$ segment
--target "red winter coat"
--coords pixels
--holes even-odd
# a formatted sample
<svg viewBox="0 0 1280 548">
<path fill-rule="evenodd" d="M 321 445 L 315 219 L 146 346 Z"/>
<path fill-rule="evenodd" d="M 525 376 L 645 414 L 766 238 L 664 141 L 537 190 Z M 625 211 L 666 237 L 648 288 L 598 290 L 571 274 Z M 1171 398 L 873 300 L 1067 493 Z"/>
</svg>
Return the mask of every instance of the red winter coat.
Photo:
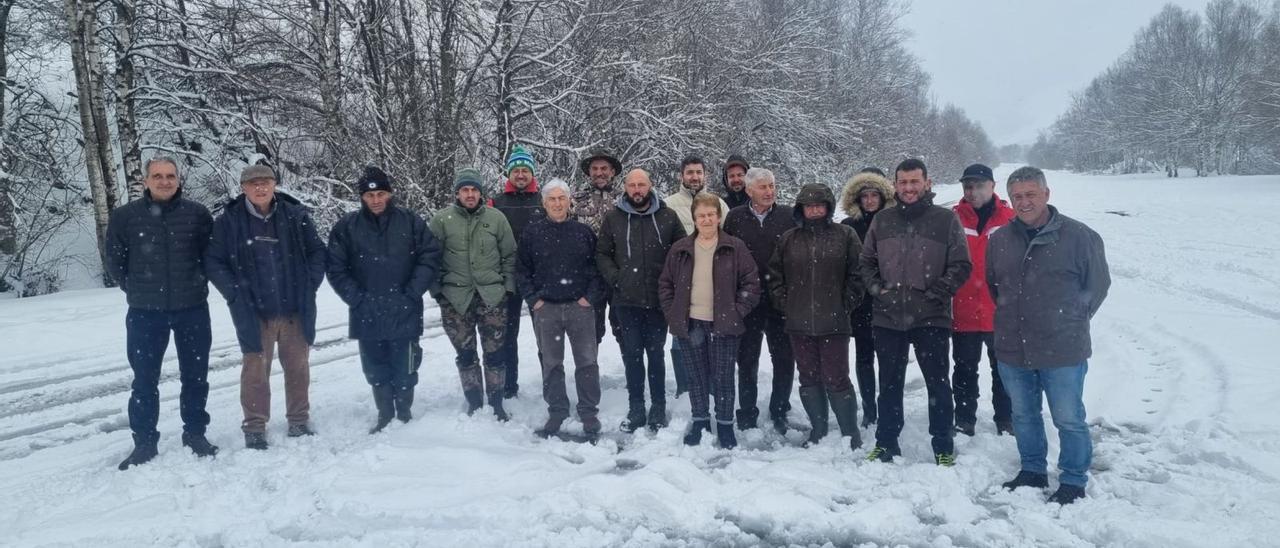
<svg viewBox="0 0 1280 548">
<path fill-rule="evenodd" d="M 962 200 L 953 208 L 964 229 L 973 266 L 972 273 L 966 282 L 956 293 L 953 300 L 953 331 L 958 332 L 993 332 L 994 305 L 986 283 L 985 259 L 990 235 L 1014 219 L 1015 213 L 1008 203 L 997 195 L 993 195 L 994 209 L 981 235 L 977 231 L 979 219 L 976 210 L 966 201 Z"/>
</svg>

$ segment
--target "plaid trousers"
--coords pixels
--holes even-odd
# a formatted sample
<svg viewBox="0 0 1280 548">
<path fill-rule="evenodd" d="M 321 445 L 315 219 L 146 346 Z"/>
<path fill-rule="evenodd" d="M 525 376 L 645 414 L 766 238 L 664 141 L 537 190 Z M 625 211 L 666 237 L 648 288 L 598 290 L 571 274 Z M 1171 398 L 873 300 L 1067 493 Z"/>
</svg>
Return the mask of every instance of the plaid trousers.
<svg viewBox="0 0 1280 548">
<path fill-rule="evenodd" d="M 715 397 L 715 422 L 722 424 L 733 424 L 736 389 L 735 365 L 740 337 L 715 334 L 712 330 L 713 323 L 689 318 L 689 337 L 681 340 L 684 347 L 683 360 L 689 375 L 689 389 L 692 420 L 709 420 L 709 397 Z"/>
</svg>

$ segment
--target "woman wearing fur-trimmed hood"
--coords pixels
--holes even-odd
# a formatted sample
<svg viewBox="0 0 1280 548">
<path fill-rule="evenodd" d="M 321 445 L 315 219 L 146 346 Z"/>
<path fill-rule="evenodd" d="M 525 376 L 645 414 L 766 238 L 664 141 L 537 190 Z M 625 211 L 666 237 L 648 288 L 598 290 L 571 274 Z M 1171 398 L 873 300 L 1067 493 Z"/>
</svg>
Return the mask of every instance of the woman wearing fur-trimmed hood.
<svg viewBox="0 0 1280 548">
<path fill-rule="evenodd" d="M 840 206 L 847 216 L 842 222 L 854 227 L 858 231 L 860 238 L 865 237 L 866 231 L 870 224 L 871 219 L 876 212 L 895 206 L 894 192 L 891 184 L 886 177 L 872 171 L 863 171 L 854 175 L 846 184 L 842 192 Z M 880 194 L 880 207 L 873 211 L 866 211 L 859 201 L 860 194 L 867 190 L 874 190 Z"/>
</svg>

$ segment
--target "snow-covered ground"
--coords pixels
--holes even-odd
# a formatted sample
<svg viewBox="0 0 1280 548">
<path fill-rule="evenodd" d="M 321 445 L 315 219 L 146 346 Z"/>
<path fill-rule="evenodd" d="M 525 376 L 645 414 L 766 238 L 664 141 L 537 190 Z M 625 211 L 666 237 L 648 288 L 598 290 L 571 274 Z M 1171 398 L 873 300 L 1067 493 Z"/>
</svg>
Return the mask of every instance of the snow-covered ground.
<svg viewBox="0 0 1280 548">
<path fill-rule="evenodd" d="M 465 417 L 452 350 L 430 309 L 415 421 L 369 437 L 373 409 L 353 343 L 345 339 L 346 309 L 327 287 L 323 291 L 311 382 L 315 438 L 287 439 L 283 432 L 283 393 L 278 367 L 269 452 L 245 451 L 239 428 L 238 353 L 224 304 L 215 296 L 210 438 L 223 449 L 217 459 L 197 459 L 179 445 L 176 364 L 166 363 L 160 458 L 124 473 L 114 468 L 131 448 L 125 409 L 131 375 L 124 358 L 124 298 L 117 290 L 83 290 L 0 304 L 0 546 L 271 546 L 297 542 L 317 546 L 602 545 L 788 545 L 1025 546 L 1266 546 L 1280 540 L 1280 423 L 1273 404 L 1280 391 L 1275 345 L 1280 343 L 1280 177 L 1185 178 L 1172 180 L 1157 176 L 1093 177 L 1050 172 L 1052 203 L 1098 230 L 1105 239 L 1115 285 L 1093 324 L 1095 347 L 1085 394 L 1097 449 L 1087 499 L 1073 506 L 1046 505 L 1042 493 L 998 489 L 1019 468 L 1015 444 L 986 421 L 975 438 L 957 438 L 958 466 L 938 469 L 929 455 L 924 384 L 916 371 L 909 376 L 903 458 L 891 465 L 866 462 L 835 435 L 816 448 L 800 449 L 801 434 L 745 433 L 735 451 L 684 447 L 679 439 L 688 422 L 687 399 L 671 399 L 672 425 L 655 436 L 638 434 L 620 450 L 613 438 L 594 446 L 536 439 L 532 432 L 546 418 L 528 318 L 522 329 L 521 397 L 510 404 L 513 422 L 498 425 L 487 412 Z M 605 429 L 614 430 L 626 411 L 624 379 L 618 348 L 608 338 L 600 353 Z M 939 188 L 939 202 L 958 198 L 958 186 Z M 984 397 L 979 417 L 989 421 L 991 407 Z"/>
</svg>

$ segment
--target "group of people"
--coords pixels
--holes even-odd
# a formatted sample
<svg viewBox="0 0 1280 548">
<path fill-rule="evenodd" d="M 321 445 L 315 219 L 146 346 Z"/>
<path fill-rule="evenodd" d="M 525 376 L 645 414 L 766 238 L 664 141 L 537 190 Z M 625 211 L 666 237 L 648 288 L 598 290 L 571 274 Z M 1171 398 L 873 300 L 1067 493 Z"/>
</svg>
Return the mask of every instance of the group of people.
<svg viewBox="0 0 1280 548">
<path fill-rule="evenodd" d="M 268 449 L 271 362 L 278 350 L 284 373 L 288 436 L 314 435 L 309 419 L 309 350 L 315 340 L 316 292 L 325 277 L 349 309 L 349 336 L 356 340 L 377 413 L 371 434 L 412 417 L 426 294 L 438 303 L 443 328 L 452 345 L 469 415 L 488 404 L 499 421 L 509 420 L 503 401 L 518 396 L 520 317 L 529 309 L 548 414 L 539 436 L 558 436 L 571 414 L 565 379 L 566 342 L 573 358 L 577 416 L 588 441 L 601 435 L 598 346 L 610 332 L 621 347 L 629 406 L 621 431 L 667 426 L 666 347 L 669 332 L 676 397 L 688 392 L 691 418 L 683 443 L 697 445 L 711 432 L 723 449 L 737 446 L 735 429 L 758 428 L 758 371 L 765 340 L 773 367 L 768 422 L 780 435 L 788 432 L 793 380 L 809 424 L 806 446 L 827 437 L 831 414 L 852 450 L 862 446 L 861 428 L 876 428 L 868 460 L 890 462 L 902 453 L 903 387 L 911 347 L 926 383 L 932 452 L 938 466 L 955 465 L 954 435 L 977 432 L 978 370 L 984 345 L 990 362 L 996 433 L 1013 433 L 1022 458 L 1020 473 L 1004 487 L 1047 487 L 1047 445 L 1040 408 L 1045 395 L 1061 439 L 1060 487 L 1049 499 L 1066 504 L 1083 496 L 1092 452 L 1081 394 L 1090 351 L 1089 323 L 1110 286 L 1101 237 L 1051 206 L 1045 173 L 1033 167 L 1020 168 L 1007 179 L 1008 202 L 997 196 L 991 168 L 975 163 L 961 177 L 965 197 L 952 210 L 936 205 L 926 164 L 914 158 L 895 167 L 892 180 L 876 167 L 862 170 L 845 185 L 840 200 L 826 184 L 801 186 L 792 205 L 778 203 L 776 175 L 734 154 L 723 163 L 721 194 L 707 190 L 708 163 L 693 155 L 681 161 L 676 193 L 659 198 L 645 169 L 624 170 L 618 158 L 595 150 L 579 163 L 588 181 L 576 191 L 559 178 L 540 185 L 534 156 L 516 145 L 504 165 L 504 191 L 487 199 L 480 171 L 460 168 L 454 179 L 455 202 L 427 220 L 396 203 L 392 177 L 372 166 L 355 182 L 362 206 L 335 223 L 325 244 L 303 205 L 280 190 L 271 167 L 251 165 L 240 174 L 241 191 L 215 221 L 205 207 L 183 197 L 177 162 L 165 156 L 147 161 L 144 196 L 114 211 L 108 227 L 107 270 L 128 296 L 128 358 L 135 375 L 128 413 L 135 446 L 120 470 L 156 457 L 160 367 L 172 331 L 180 366 L 183 444 L 202 457 L 219 451 L 205 437 L 210 342 L 207 282 L 212 282 L 228 304 L 242 353 L 241 398 L 246 448 Z M 849 375 L 849 339 L 854 340 L 856 388 Z"/>
</svg>

